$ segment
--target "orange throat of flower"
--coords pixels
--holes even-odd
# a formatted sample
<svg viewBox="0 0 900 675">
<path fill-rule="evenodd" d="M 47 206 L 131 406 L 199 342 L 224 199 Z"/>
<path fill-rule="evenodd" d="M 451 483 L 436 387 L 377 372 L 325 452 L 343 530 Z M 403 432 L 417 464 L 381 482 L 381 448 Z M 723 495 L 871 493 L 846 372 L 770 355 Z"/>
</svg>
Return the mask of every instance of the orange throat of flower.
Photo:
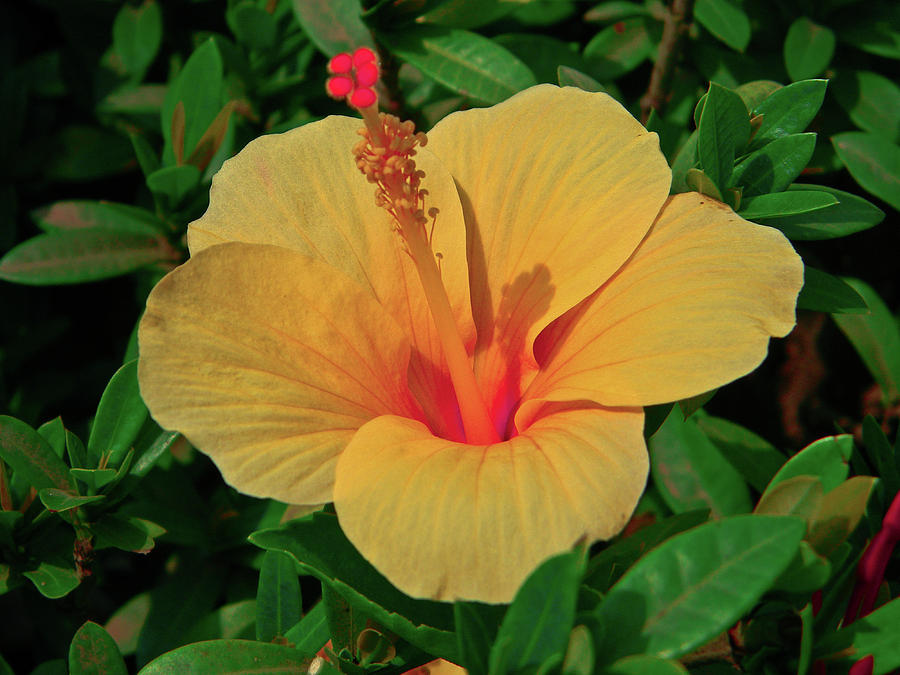
<svg viewBox="0 0 900 675">
<path fill-rule="evenodd" d="M 335 98 L 344 99 L 362 115 L 366 126 L 358 132 L 363 138 L 353 151 L 358 168 L 375 187 L 375 203 L 390 214 L 405 251 L 414 263 L 439 337 L 451 380 L 453 384 L 467 442 L 471 444 L 487 444 L 499 442 L 500 436 L 491 419 L 457 326 L 426 229 L 430 218 L 434 224 L 438 211 L 435 207 L 425 211 L 426 190 L 421 187 L 425 175 L 415 164 L 416 147 L 426 146 L 427 138 L 423 132 L 417 132 L 412 121 L 401 122 L 397 117 L 378 112 L 377 96 L 374 89 L 379 75 L 374 53 L 366 48 L 361 48 L 352 54 L 339 54 L 329 62 L 329 71 L 334 74 L 327 82 L 328 93 Z"/>
</svg>

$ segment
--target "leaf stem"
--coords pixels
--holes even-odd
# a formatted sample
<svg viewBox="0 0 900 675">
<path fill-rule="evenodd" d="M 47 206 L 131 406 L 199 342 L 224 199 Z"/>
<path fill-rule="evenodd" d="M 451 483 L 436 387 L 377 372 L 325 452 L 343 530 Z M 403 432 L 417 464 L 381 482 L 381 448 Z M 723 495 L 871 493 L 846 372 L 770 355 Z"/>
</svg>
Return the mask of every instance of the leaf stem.
<svg viewBox="0 0 900 675">
<path fill-rule="evenodd" d="M 673 0 L 666 12 L 663 31 L 649 85 L 640 102 L 642 121 L 646 124 L 652 110 L 662 111 L 666 104 L 671 93 L 671 86 L 684 37 L 688 33 L 693 15 L 694 0 Z"/>
</svg>

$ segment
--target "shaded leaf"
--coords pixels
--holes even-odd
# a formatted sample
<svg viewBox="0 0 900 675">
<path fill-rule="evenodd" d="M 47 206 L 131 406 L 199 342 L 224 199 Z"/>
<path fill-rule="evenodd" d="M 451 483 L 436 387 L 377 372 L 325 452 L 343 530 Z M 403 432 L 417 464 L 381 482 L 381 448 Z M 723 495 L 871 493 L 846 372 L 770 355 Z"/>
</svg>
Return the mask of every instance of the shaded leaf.
<svg viewBox="0 0 900 675">
<path fill-rule="evenodd" d="M 816 133 L 803 133 L 779 137 L 748 156 L 735 166 L 731 181 L 731 185 L 742 187 L 746 197 L 785 190 L 804 169 L 812 156 L 815 147 Z"/>
<path fill-rule="evenodd" d="M 762 122 L 751 142 L 751 148 L 757 148 L 775 139 L 804 131 L 816 115 L 823 102 L 828 81 L 823 79 L 813 79 L 794 83 L 778 89 L 751 110 L 753 115 L 762 115 Z"/>
<path fill-rule="evenodd" d="M 112 377 L 103 393 L 92 425 L 87 447 L 89 461 L 96 467 L 103 456 L 107 456 L 107 463 L 112 467 L 117 467 L 133 444 L 148 416 L 148 411 L 140 394 L 137 376 L 137 359 L 122 366 Z"/>
<path fill-rule="evenodd" d="M 232 639 L 233 640 L 215 640 L 190 644 L 175 649 L 160 656 L 139 671 L 139 675 L 169 675 L 173 673 L 191 673 L 191 675 L 248 675 L 252 673 L 268 673 L 274 675 L 307 675 L 311 660 L 295 649 L 279 645 Z"/>
<path fill-rule="evenodd" d="M 256 602 L 256 640 L 263 642 L 271 642 L 274 638 L 285 635 L 286 631 L 301 619 L 301 598 L 299 581 L 293 560 L 282 552 L 266 551 L 260 571 Z"/>
<path fill-rule="evenodd" d="M 360 0 L 291 0 L 295 17 L 309 38 L 323 54 L 330 57 L 340 52 L 351 52 L 356 48 L 363 46 L 374 48 L 372 37 L 361 18 L 362 7 Z"/>
<path fill-rule="evenodd" d="M 808 266 L 804 266 L 804 283 L 797 301 L 797 309 L 834 313 L 868 313 L 868 308 L 864 300 L 854 288 L 840 278 Z"/>
<path fill-rule="evenodd" d="M 784 45 L 784 59 L 786 68 L 791 79 L 795 81 L 816 77 L 829 65 L 834 52 L 836 39 L 834 34 L 829 28 L 817 24 L 805 17 L 795 19 L 788 30 Z"/>
<path fill-rule="evenodd" d="M 74 490 L 75 484 L 64 461 L 58 457 L 45 439 L 27 424 L 15 418 L 7 416 L 0 416 L 0 458 L 29 485 L 39 490 L 43 488 L 57 488 L 63 490 Z"/>
<path fill-rule="evenodd" d="M 750 220 L 779 218 L 792 215 L 814 212 L 839 203 L 836 196 L 825 191 L 809 190 L 788 190 L 788 191 L 749 197 L 742 200 L 738 213 L 744 218 Z"/>
<path fill-rule="evenodd" d="M 857 279 L 845 278 L 844 280 L 863 298 L 870 311 L 864 315 L 834 315 L 833 319 L 851 343 L 863 361 L 870 373 L 881 388 L 883 400 L 890 405 L 900 400 L 900 329 L 892 313 L 874 289 L 863 281 Z"/>
<path fill-rule="evenodd" d="M 698 154 L 703 171 L 721 191 L 726 187 L 732 172 L 735 156 L 746 145 L 750 132 L 748 112 L 739 95 L 715 83 L 711 83 L 703 106 L 698 128 Z"/>
<path fill-rule="evenodd" d="M 900 142 L 900 87 L 891 80 L 877 73 L 868 71 L 850 71 L 846 73 L 842 72 L 833 82 L 832 89 L 836 99 L 856 125 L 863 130 L 876 134 L 895 143 Z"/>
<path fill-rule="evenodd" d="M 114 640 L 100 625 L 87 620 L 76 632 L 69 647 L 68 664 L 70 675 L 127 675 L 127 668 Z"/>
<path fill-rule="evenodd" d="M 57 512 L 66 511 L 90 503 L 104 500 L 105 496 L 101 495 L 91 496 L 81 496 L 71 491 L 54 488 L 44 488 L 39 491 L 39 498 L 45 507 L 49 510 Z"/>
<path fill-rule="evenodd" d="M 590 40 L 584 49 L 583 54 L 590 75 L 601 81 L 615 79 L 636 68 L 653 53 L 653 44 L 648 34 L 645 18 L 631 18 L 606 27 Z"/>
<path fill-rule="evenodd" d="M 99 228 L 127 233 L 149 235 L 158 235 L 165 227 L 154 214 L 144 209 L 124 204 L 102 201 L 74 200 L 56 202 L 50 205 L 37 209 L 31 213 L 31 217 L 40 228 L 50 234 L 61 232 Z"/>
<path fill-rule="evenodd" d="M 873 227 L 884 219 L 884 212 L 862 198 L 827 186 L 795 184 L 789 186 L 787 193 L 795 191 L 819 191 L 830 194 L 838 199 L 839 203 L 822 209 L 792 216 L 773 218 L 756 218 L 766 224 L 781 230 L 790 238 L 796 240 L 817 240 L 841 237 Z"/>
<path fill-rule="evenodd" d="M 878 478 L 867 476 L 854 476 L 836 487 L 825 495 L 812 523 L 807 539 L 816 552 L 823 556 L 830 556 L 850 535 L 857 526 L 865 512 L 869 497 Z"/>
<path fill-rule="evenodd" d="M 863 132 L 845 132 L 831 137 L 832 143 L 838 156 L 853 177 L 864 189 L 900 210 L 900 146 L 889 142 L 875 134 Z"/>
<path fill-rule="evenodd" d="M 117 14 L 113 24 L 113 49 L 121 62 L 126 73 L 139 80 L 155 58 L 162 40 L 162 15 L 158 4 L 153 0 L 145 0 L 140 6 L 134 7 L 128 4 L 123 5 Z"/>
<path fill-rule="evenodd" d="M 704 414 L 695 416 L 694 420 L 699 428 L 719 450 L 728 462 L 737 469 L 747 482 L 758 492 L 763 492 L 771 479 L 786 461 L 786 456 L 760 436 L 737 424 L 725 419 Z"/>
<path fill-rule="evenodd" d="M 697 0 L 694 9 L 694 16 L 706 29 L 720 40 L 736 51 L 743 52 L 749 43 L 751 35 L 750 21 L 740 5 L 730 0 Z"/>
<path fill-rule="evenodd" d="M 319 602 L 298 622 L 285 633 L 285 639 L 294 644 L 296 649 L 303 655 L 313 655 L 331 638 L 324 604 Z"/>
<path fill-rule="evenodd" d="M 560 86 L 572 86 L 590 92 L 606 92 L 605 88 L 593 78 L 578 70 L 564 65 L 560 65 L 557 70 L 557 79 Z"/>
</svg>

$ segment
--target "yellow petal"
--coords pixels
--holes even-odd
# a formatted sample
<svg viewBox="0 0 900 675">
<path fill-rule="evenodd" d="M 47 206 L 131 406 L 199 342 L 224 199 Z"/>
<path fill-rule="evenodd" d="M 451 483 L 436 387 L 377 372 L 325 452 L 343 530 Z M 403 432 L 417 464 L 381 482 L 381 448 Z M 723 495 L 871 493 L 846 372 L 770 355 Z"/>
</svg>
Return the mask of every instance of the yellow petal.
<svg viewBox="0 0 900 675">
<path fill-rule="evenodd" d="M 620 105 L 607 95 L 540 84 L 494 107 L 451 114 L 429 132 L 429 148 L 440 157 L 456 180 L 467 221 L 472 301 L 478 335 L 476 374 L 487 392 L 497 391 L 496 399 L 488 403 L 497 419 L 519 397 L 518 378 L 528 379 L 533 371 L 532 343 L 537 334 L 550 322 L 596 290 L 630 256 L 654 220 L 670 189 L 671 173 L 659 149 L 657 134 L 649 133 Z"/>
<path fill-rule="evenodd" d="M 695 192 L 671 197 L 644 242 L 622 269 L 590 298 L 550 327 L 539 339 L 535 348 L 543 367 L 526 395 L 529 399 L 557 400 L 586 399 L 605 405 L 646 405 L 671 401 L 699 394 L 743 376 L 758 366 L 765 357 L 770 336 L 785 336 L 794 325 L 796 299 L 803 280 L 802 262 L 783 235 L 775 229 L 746 222 L 725 205 Z M 527 425 L 529 405 L 521 409 L 516 422 Z"/>
<path fill-rule="evenodd" d="M 361 120 L 335 116 L 281 134 L 258 137 L 224 165 L 213 179 L 208 212 L 189 226 L 188 239 L 192 254 L 218 243 L 233 241 L 283 246 L 325 262 L 373 294 L 410 337 L 413 347 L 409 384 L 416 393 L 451 391 L 439 344 L 415 268 L 403 250 L 387 211 L 375 205 L 375 189 L 357 169 L 351 151 L 360 138 L 356 131 L 364 126 Z M 465 252 L 465 224 L 456 189 L 449 173 L 426 148 L 416 155 L 417 166 L 426 172 L 427 206 L 439 208 L 432 245 L 441 256 L 441 270 L 455 316 L 467 345 L 474 343 Z M 458 423 L 441 418 L 435 405 L 427 411 L 437 430 L 452 436 L 453 431 L 444 425 Z M 428 404 L 429 396 L 419 395 L 420 400 Z"/>
<path fill-rule="evenodd" d="M 522 581 L 544 559 L 569 548 L 584 536 L 590 541 L 611 537 L 625 525 L 645 485 L 648 462 L 643 439 L 643 413 L 638 409 L 604 409 L 558 410 L 540 418 L 523 434 L 493 446 L 463 445 L 432 436 L 420 422 L 392 416 L 376 418 L 360 429 L 338 461 L 334 502 L 342 529 L 362 554 L 399 589 L 413 596 L 445 600 L 468 599 L 496 603 L 510 601 Z"/>
<path fill-rule="evenodd" d="M 336 458 L 357 429 L 368 420 L 387 413 L 417 416 L 405 382 L 410 344 L 401 330 L 360 286 L 323 264 L 286 248 L 232 243 L 208 248 L 165 277 L 151 293 L 139 332 L 139 379 L 141 392 L 154 418 L 164 427 L 179 431 L 216 462 L 226 481 L 244 493 L 294 503 L 309 504 L 330 502 Z"/>
</svg>

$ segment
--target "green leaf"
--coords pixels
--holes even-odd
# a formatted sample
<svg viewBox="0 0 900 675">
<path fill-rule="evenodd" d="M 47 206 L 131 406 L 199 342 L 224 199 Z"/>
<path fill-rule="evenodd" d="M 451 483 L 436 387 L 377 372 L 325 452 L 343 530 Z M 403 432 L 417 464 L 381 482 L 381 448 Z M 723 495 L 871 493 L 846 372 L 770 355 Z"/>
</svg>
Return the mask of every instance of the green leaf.
<svg viewBox="0 0 900 675">
<path fill-rule="evenodd" d="M 256 640 L 263 642 L 271 642 L 274 638 L 285 635 L 286 631 L 301 619 L 301 598 L 299 581 L 293 560 L 284 553 L 266 550 L 260 571 L 256 601 Z"/>
<path fill-rule="evenodd" d="M 492 37 L 494 42 L 509 51 L 530 69 L 538 82 L 557 83 L 559 66 L 567 66 L 582 71 L 587 69 L 580 54 L 571 44 L 558 39 L 543 35 L 526 33 L 508 33 Z"/>
<path fill-rule="evenodd" d="M 158 536 L 166 531 L 154 524 L 137 518 L 127 518 L 113 514 L 107 514 L 90 526 L 95 538 L 95 549 L 99 550 L 113 547 L 122 550 L 140 553 L 148 553 L 154 546 L 154 536 Z"/>
<path fill-rule="evenodd" d="M 635 655 L 625 657 L 617 661 L 604 670 L 604 675 L 687 675 L 688 671 L 678 661 L 672 661 L 648 655 Z"/>
<path fill-rule="evenodd" d="M 895 3 L 870 3 L 863 7 L 873 7 L 875 12 L 860 12 L 857 18 L 839 26 L 839 39 L 855 48 L 879 56 L 892 59 L 900 59 L 900 31 L 898 27 L 900 23 L 900 10 Z"/>
<path fill-rule="evenodd" d="M 41 561 L 36 570 L 24 572 L 23 575 L 30 580 L 38 591 L 44 596 L 51 599 L 57 599 L 63 597 L 76 588 L 80 583 L 79 575 L 74 568 L 66 566 L 65 567 Z"/>
<path fill-rule="evenodd" d="M 782 88 L 782 85 L 777 82 L 770 80 L 755 80 L 738 85 L 734 90 L 742 99 L 748 110 L 752 111 L 761 103 L 776 91 Z"/>
<path fill-rule="evenodd" d="M 175 256 L 174 250 L 162 236 L 125 233 L 97 228 L 40 235 L 20 244 L 7 253 L 0 261 L 0 279 L 30 285 L 74 284 L 104 279 L 125 274 L 154 263 L 173 260 Z"/>
<path fill-rule="evenodd" d="M 853 177 L 864 189 L 888 203 L 896 209 L 900 210 L 900 147 L 875 134 L 863 132 L 845 132 L 831 137 L 832 143 L 838 156 Z"/>
<path fill-rule="evenodd" d="M 797 476 L 814 476 L 820 478 L 824 489 L 826 493 L 835 488 L 845 480 L 849 472 L 848 462 L 853 449 L 853 437 L 848 434 L 829 436 L 818 440 L 808 445 L 788 460 L 779 472 L 774 476 L 767 489 L 770 490 L 779 483 Z"/>
<path fill-rule="evenodd" d="M 151 191 L 166 198 L 170 209 L 177 208 L 191 193 L 199 184 L 202 177 L 201 171 L 195 166 L 188 164 L 179 166 L 169 166 L 162 168 L 147 176 L 146 182 Z"/>
<path fill-rule="evenodd" d="M 61 417 L 57 417 L 52 420 L 45 423 L 40 426 L 37 431 L 48 443 L 56 455 L 62 459 L 65 453 L 66 437 L 67 432 L 62 421 Z"/>
<path fill-rule="evenodd" d="M 747 429 L 726 419 L 703 414 L 695 416 L 694 420 L 698 427 L 719 450 L 725 458 L 756 491 L 762 492 L 786 460 L 785 455 L 764 439 Z"/>
<path fill-rule="evenodd" d="M 513 0 L 484 0 L 474 3 L 469 0 L 450 0 L 444 2 L 440 2 L 438 6 L 427 12 L 423 17 L 426 22 L 454 28 L 473 29 L 493 22 L 509 14 L 522 4 Z"/>
<path fill-rule="evenodd" d="M 840 203 L 837 197 L 829 192 L 814 190 L 788 190 L 788 191 L 743 198 L 738 212 L 741 217 L 749 220 L 782 218 L 791 215 L 804 214 L 821 210 Z"/>
<path fill-rule="evenodd" d="M 167 90 L 166 85 L 152 84 L 126 85 L 108 94 L 96 107 L 99 112 L 124 115 L 152 117 L 158 115 L 164 103 Z M 134 137 L 143 138 L 133 131 L 129 131 L 134 146 Z M 144 165 L 143 158 L 136 152 L 139 164 Z"/>
<path fill-rule="evenodd" d="M 457 642 L 457 651 L 460 663 L 466 670 L 469 675 L 489 675 L 488 667 L 493 639 L 497 631 L 497 626 L 488 626 L 486 622 L 484 606 L 471 602 L 457 601 L 454 605 L 454 619 Z"/>
<path fill-rule="evenodd" d="M 900 330 L 894 316 L 874 289 L 861 280 L 847 278 L 843 279 L 863 298 L 869 309 L 869 315 L 834 315 L 833 318 L 841 330 L 850 341 L 873 377 L 881 388 L 883 401 L 889 405 L 900 401 Z"/>
<path fill-rule="evenodd" d="M 148 592 L 142 592 L 128 600 L 114 612 L 105 625 L 105 629 L 114 639 L 120 651 L 125 657 L 135 653 L 139 636 L 150 610 L 150 596 Z"/>
<path fill-rule="evenodd" d="M 596 658 L 593 641 L 590 630 L 583 625 L 577 625 L 571 630 L 562 669 L 562 675 L 593 675 Z"/>
<path fill-rule="evenodd" d="M 795 557 L 787 568 L 773 584 L 773 590 L 782 590 L 792 594 L 811 593 L 825 586 L 831 577 L 832 569 L 831 562 L 816 553 L 807 541 L 802 541 Z"/>
<path fill-rule="evenodd" d="M 91 181 L 124 173 L 134 168 L 133 150 L 130 142 L 118 133 L 90 126 L 70 125 L 61 130 L 53 140 L 54 151 L 44 168 L 45 176 L 51 180 L 79 182 Z"/>
<path fill-rule="evenodd" d="M 285 632 L 285 639 L 294 644 L 296 649 L 304 655 L 314 655 L 331 637 L 328 626 L 325 604 L 319 602 L 297 623 Z"/>
<path fill-rule="evenodd" d="M 641 529 L 636 532 L 613 543 L 590 560 L 584 582 L 588 586 L 604 593 L 636 562 L 645 554 L 670 537 L 701 524 L 707 520 L 709 515 L 708 509 L 700 509 L 675 515 Z"/>
<path fill-rule="evenodd" d="M 588 68 L 590 75 L 601 81 L 616 79 L 641 65 L 653 52 L 653 44 L 648 33 L 645 19 L 640 17 L 617 22 L 605 28 L 590 40 L 584 49 L 583 56 Z"/>
<path fill-rule="evenodd" d="M 65 463 L 58 457 L 45 439 L 27 424 L 13 417 L 0 416 L 0 456 L 26 484 L 39 490 L 43 488 L 57 488 L 63 490 L 72 490 L 76 487 Z"/>
<path fill-rule="evenodd" d="M 787 71 L 792 80 L 797 81 L 816 77 L 825 70 L 831 61 L 834 52 L 836 39 L 834 34 L 829 28 L 817 24 L 804 16 L 795 20 L 788 29 L 784 45 L 784 60 Z"/>
<path fill-rule="evenodd" d="M 803 518 L 808 524 L 812 522 L 822 503 L 824 496 L 824 490 L 821 480 L 815 476 L 800 475 L 779 482 L 771 486 L 764 492 L 755 508 L 754 513 L 766 515 L 789 516 L 797 516 Z"/>
<path fill-rule="evenodd" d="M 749 43 L 751 36 L 751 27 L 749 19 L 741 7 L 732 0 L 697 0 L 694 9 L 694 16 L 700 24 L 716 37 L 733 49 L 739 52 L 743 52 Z"/>
<path fill-rule="evenodd" d="M 187 642 L 197 642 L 216 639 L 253 639 L 255 633 L 256 605 L 255 599 L 248 599 L 226 604 L 212 611 L 195 624 L 189 633 Z M 327 640 L 327 636 L 320 644 L 320 646 Z"/>
<path fill-rule="evenodd" d="M 715 83 L 711 83 L 703 107 L 698 128 L 698 153 L 701 168 L 722 192 L 727 185 L 733 169 L 735 156 L 743 149 L 747 142 L 750 134 L 748 111 L 739 95 Z"/>
<path fill-rule="evenodd" d="M 73 468 L 69 470 L 73 477 L 82 482 L 92 491 L 98 491 L 115 480 L 117 476 L 117 471 L 113 469 L 95 469 Z"/>
<path fill-rule="evenodd" d="M 245 0 L 227 10 L 225 17 L 230 28 L 239 42 L 252 49 L 265 50 L 274 46 L 277 36 L 277 21 L 274 16 L 250 0 Z"/>
<path fill-rule="evenodd" d="M 526 580 L 518 591 L 501 624 L 490 655 L 490 673 L 503 673 L 497 666 L 504 651 L 505 672 L 532 672 L 551 657 L 558 656 L 561 662 L 566 650 L 575 615 L 579 584 L 583 571 L 583 555 L 579 550 L 555 556 L 542 563 Z"/>
<path fill-rule="evenodd" d="M 125 71 L 135 79 L 140 80 L 146 70 L 154 61 L 162 40 L 162 15 L 159 7 L 154 0 L 146 0 L 138 7 L 133 7 L 125 3 L 117 13 L 113 26 L 113 49 Z"/>
<path fill-rule="evenodd" d="M 101 458 L 106 456 L 108 466 L 117 467 L 134 443 L 148 416 L 148 411 L 140 394 L 137 376 L 137 359 L 125 364 L 113 375 L 102 396 L 92 425 L 87 447 L 89 461 L 95 467 L 101 462 Z"/>
<path fill-rule="evenodd" d="M 804 522 L 792 517 L 745 515 L 710 522 L 672 538 L 644 557 L 613 587 L 598 610 L 598 615 L 605 628 L 604 652 L 609 659 L 637 653 L 673 658 L 686 654 L 726 629 L 751 608 L 792 560 L 805 531 Z"/>
<path fill-rule="evenodd" d="M 816 133 L 803 133 L 783 136 L 772 141 L 760 149 L 752 153 L 735 166 L 731 181 L 731 185 L 743 187 L 743 192 L 747 197 L 785 190 L 807 165 L 814 151 L 816 138 Z"/>
<path fill-rule="evenodd" d="M 402 33 L 384 33 L 380 36 L 395 55 L 414 66 L 439 83 L 456 92 L 481 102 L 490 104 L 497 103 L 536 83 L 535 77 L 528 67 L 507 50 L 481 35 L 462 30 L 423 25 L 417 25 Z"/>
<path fill-rule="evenodd" d="M 841 237 L 870 228 L 882 221 L 885 213 L 864 199 L 846 192 L 825 186 L 796 184 L 789 186 L 787 193 L 795 191 L 818 191 L 827 193 L 838 199 L 839 203 L 822 209 L 792 216 L 773 218 L 756 218 L 765 224 L 775 227 L 794 240 L 820 240 Z"/>
<path fill-rule="evenodd" d="M 819 641 L 814 648 L 813 657 L 817 658 L 834 654 L 834 658 L 828 660 L 829 671 L 846 673 L 853 664 L 863 658 L 870 655 L 874 657 L 875 675 L 884 675 L 900 667 L 900 640 L 897 640 L 897 627 L 900 623 L 900 598 L 896 598 L 856 621 Z M 854 648 L 849 651 L 843 651 L 849 646 Z"/>
<path fill-rule="evenodd" d="M 751 142 L 751 148 L 757 148 L 780 137 L 796 134 L 805 130 L 815 116 L 822 104 L 828 81 L 823 79 L 798 82 L 778 89 L 751 110 L 753 115 L 762 115 L 762 122 Z"/>
<path fill-rule="evenodd" d="M 870 476 L 854 476 L 839 485 L 825 495 L 812 523 L 807 540 L 819 555 L 829 557 L 854 531 L 865 513 L 869 497 L 878 479 Z"/>
<path fill-rule="evenodd" d="M 131 474 L 138 477 L 141 477 L 147 474 L 161 457 L 182 437 L 178 432 L 161 431 L 149 445 L 143 448 L 138 448 L 139 454 L 131 470 Z"/>
<path fill-rule="evenodd" d="M 49 510 L 57 512 L 66 511 L 90 503 L 104 500 L 105 496 L 101 495 L 93 496 L 81 496 L 68 490 L 63 490 L 56 488 L 44 488 L 39 491 L 39 497 L 44 506 Z"/>
<path fill-rule="evenodd" d="M 691 168 L 687 170 L 684 180 L 686 188 L 711 197 L 719 201 L 725 202 L 721 192 L 715 183 L 703 170 L 696 168 Z"/>
<path fill-rule="evenodd" d="M 304 571 L 316 577 L 346 599 L 353 608 L 424 651 L 453 660 L 456 656 L 456 641 L 453 632 L 452 604 L 410 598 L 395 588 L 361 556 L 343 534 L 334 515 L 318 511 L 305 518 L 289 522 L 278 528 L 255 532 L 248 538 L 252 543 L 266 550 L 284 551 L 292 556 Z"/>
<path fill-rule="evenodd" d="M 124 661 L 113 638 L 98 624 L 87 621 L 76 632 L 69 647 L 68 662 L 70 675 L 127 675 L 128 672 Z"/>
<path fill-rule="evenodd" d="M 163 162 L 165 166 L 175 165 L 175 155 L 172 130 L 176 107 L 180 104 L 184 107 L 183 156 L 188 158 L 196 145 L 225 103 L 225 93 L 224 74 L 222 58 L 214 40 L 210 38 L 196 48 L 180 72 L 170 84 L 161 113 L 160 121 L 164 139 Z M 148 176 L 148 185 L 152 186 Z"/>
<path fill-rule="evenodd" d="M 877 421 L 870 414 L 863 419 L 862 434 L 863 443 L 876 468 L 876 472 L 884 484 L 886 498 L 889 502 L 900 490 L 900 466 L 895 452 Z"/>
<path fill-rule="evenodd" d="M 900 142 L 900 87 L 891 80 L 875 72 L 863 71 L 841 72 L 833 82 L 832 88 L 835 98 L 848 114 L 850 118 L 858 127 L 895 143 Z"/>
<path fill-rule="evenodd" d="M 804 270 L 804 283 L 797 302 L 798 309 L 834 313 L 868 313 L 868 308 L 864 300 L 856 290 L 841 278 L 805 265 Z"/>
<path fill-rule="evenodd" d="M 718 449 L 699 428 L 693 418 L 683 420 L 681 411 L 676 406 L 661 427 L 649 440 L 651 474 L 667 505 L 676 513 L 704 507 L 710 508 L 715 517 L 749 512 L 752 507 L 748 488 L 740 474 L 722 455 Z"/>
<path fill-rule="evenodd" d="M 576 87 L 585 91 L 594 92 L 606 92 L 605 88 L 593 78 L 578 70 L 564 65 L 560 65 L 557 70 L 557 76 L 558 82 L 560 87 L 569 86 Z"/>
<path fill-rule="evenodd" d="M 607 23 L 635 16 L 647 16 L 649 13 L 648 9 L 642 5 L 624 0 L 607 0 L 595 6 L 583 14 L 584 21 Z"/>
<path fill-rule="evenodd" d="M 341 52 L 351 52 L 356 48 L 363 46 L 374 48 L 374 43 L 371 34 L 361 19 L 362 7 L 360 0 L 291 0 L 294 14 L 299 24 L 310 39 L 322 53 L 329 57 Z"/>
<path fill-rule="evenodd" d="M 102 201 L 75 200 L 56 202 L 31 212 L 31 216 L 39 228 L 50 234 L 89 229 L 101 229 L 148 236 L 158 235 L 165 227 L 154 214 L 144 209 L 128 205 Z"/>
<path fill-rule="evenodd" d="M 169 651 L 148 664 L 139 671 L 139 675 L 170 675 L 174 673 L 189 673 L 193 675 L 248 675 L 252 673 L 268 673 L 280 675 L 306 675 L 309 671 L 311 659 L 290 647 L 244 640 L 228 639 L 194 643 Z"/>
</svg>

